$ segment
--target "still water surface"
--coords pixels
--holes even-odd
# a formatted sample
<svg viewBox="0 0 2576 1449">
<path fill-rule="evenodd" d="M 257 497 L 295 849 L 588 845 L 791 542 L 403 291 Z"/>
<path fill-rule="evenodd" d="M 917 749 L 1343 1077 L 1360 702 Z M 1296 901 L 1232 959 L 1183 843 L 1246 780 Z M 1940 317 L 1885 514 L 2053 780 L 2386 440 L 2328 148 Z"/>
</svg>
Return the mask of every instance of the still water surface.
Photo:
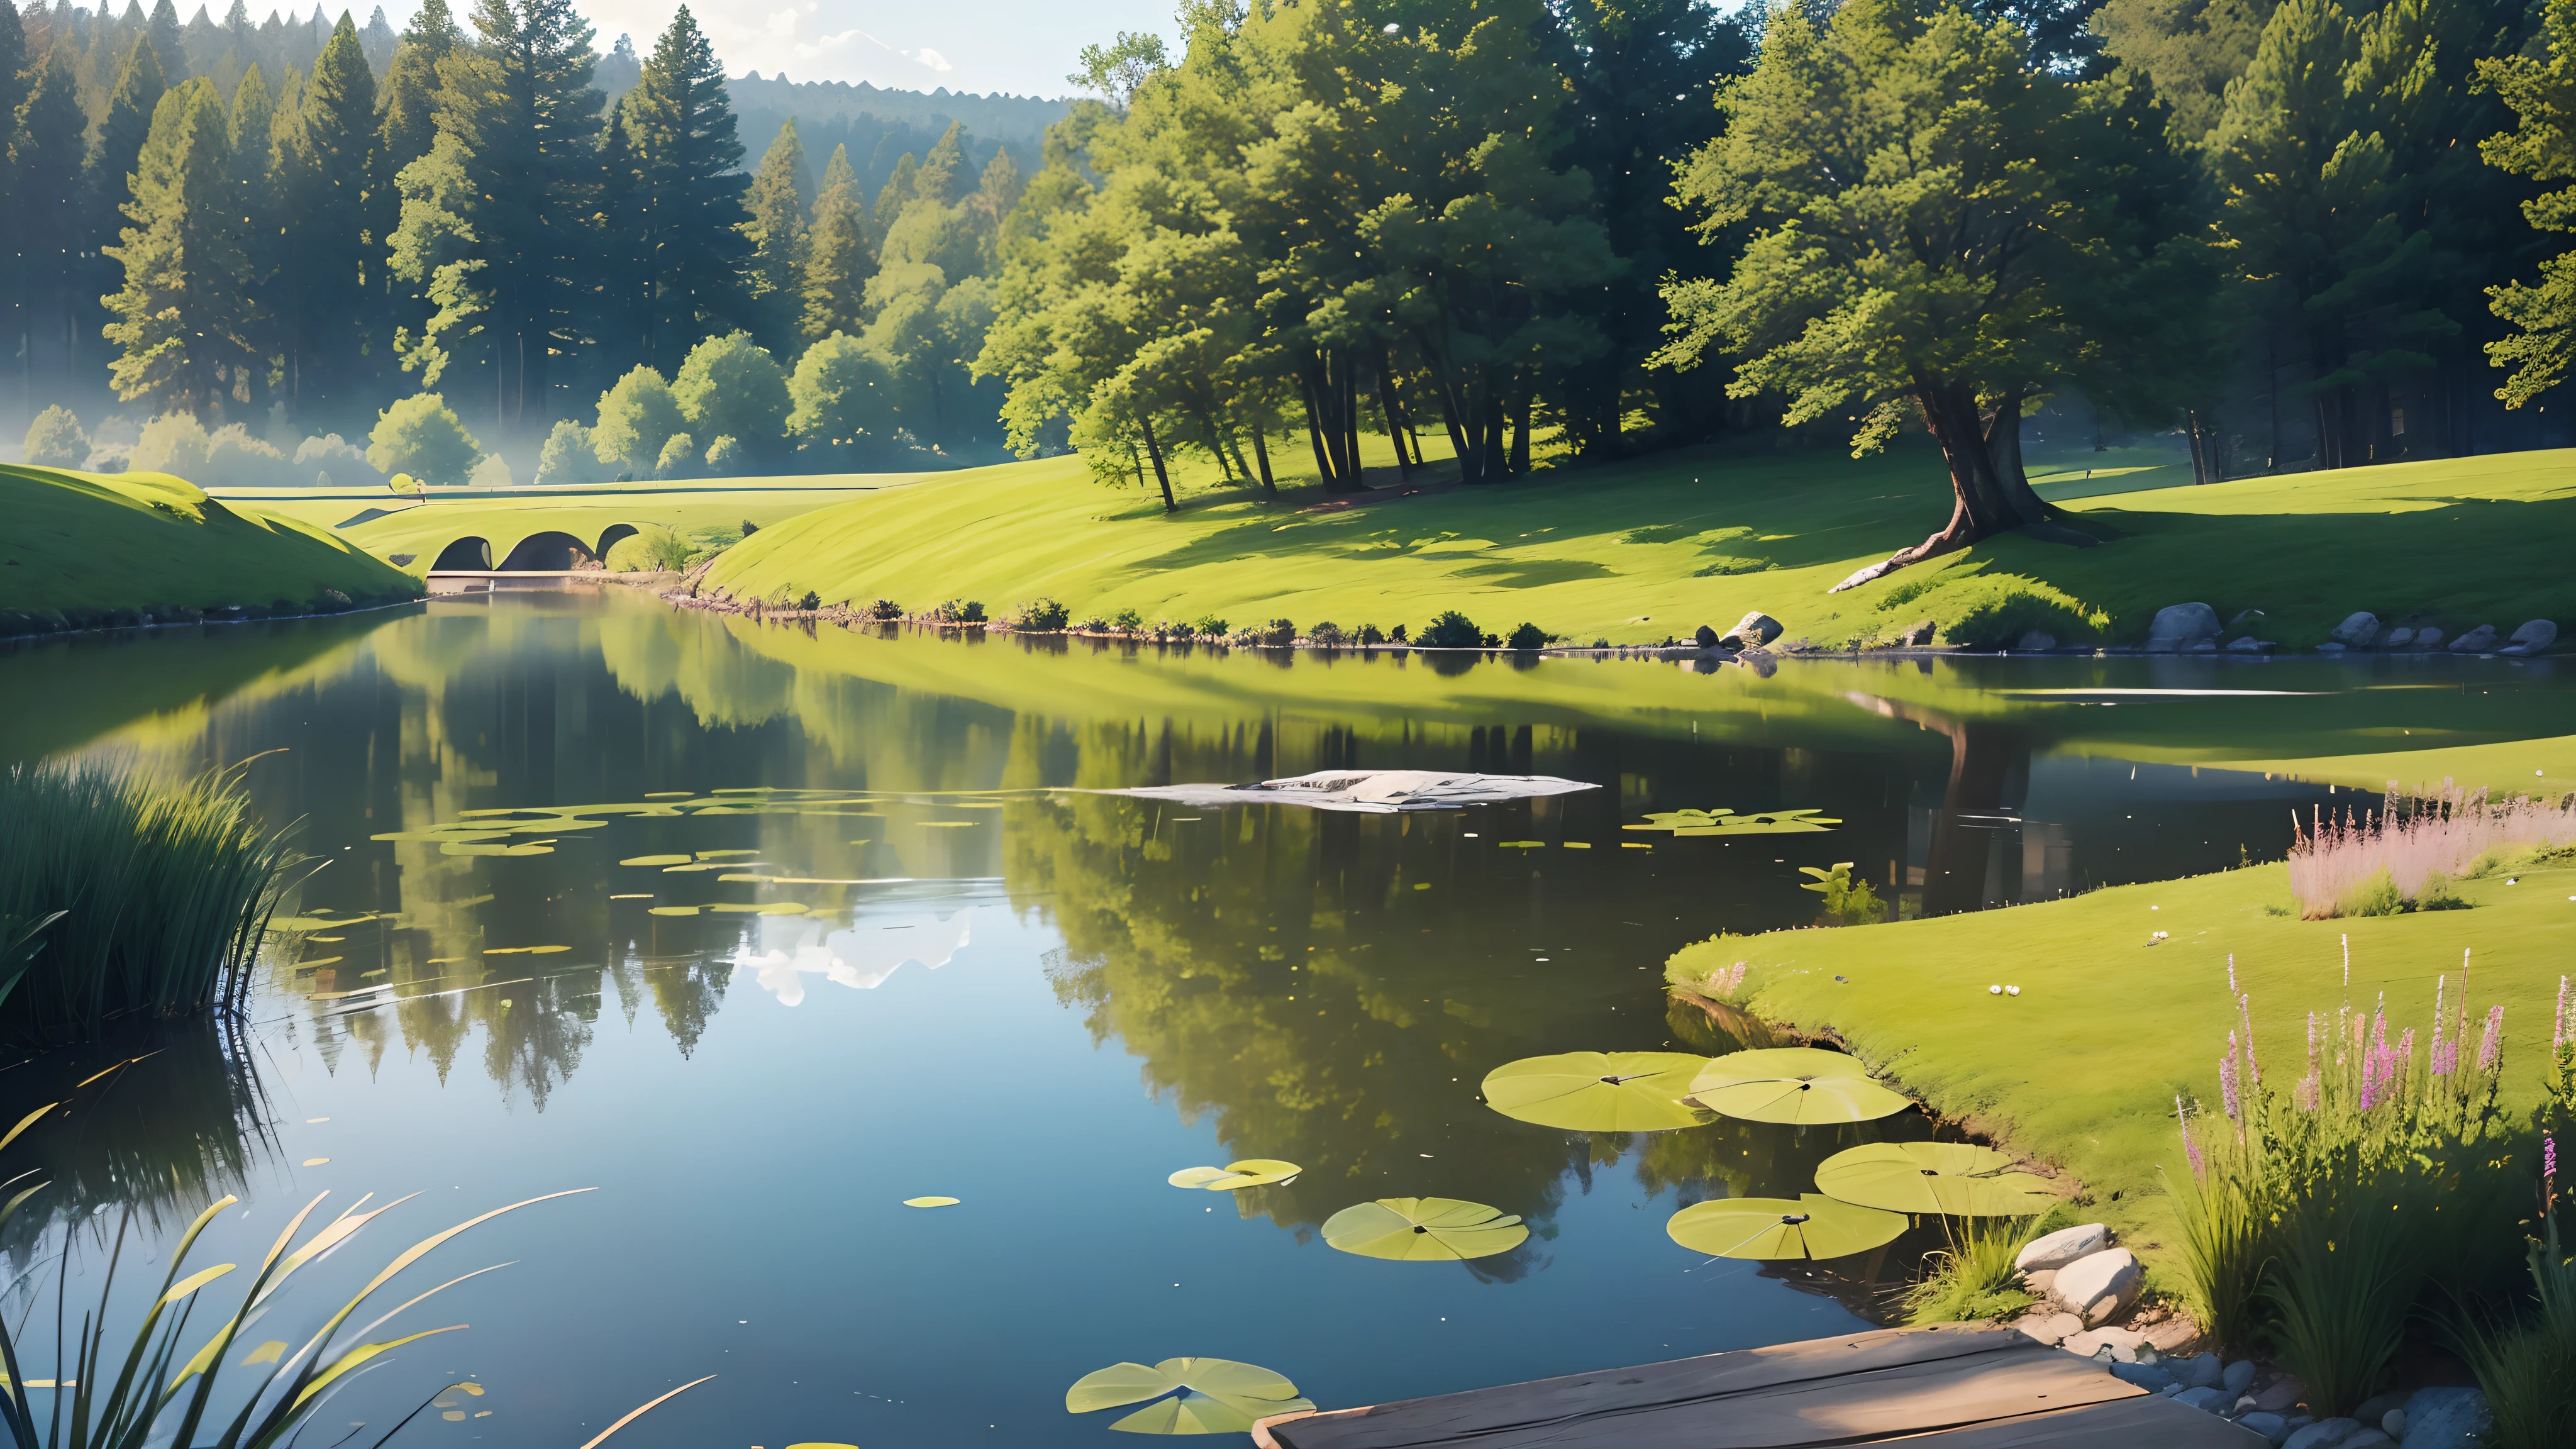
<svg viewBox="0 0 2576 1449">
<path fill-rule="evenodd" d="M 846 634 L 685 615 L 615 592 L 502 595 L 357 618 L 51 646 L 0 656 L 0 697 L 57 702 L 0 723 L 0 759 L 90 751 L 180 771 L 245 760 L 258 803 L 321 861 L 301 908 L 343 919 L 278 952 L 251 1016 L 45 1056 L 0 1071 L 0 1120 L 70 1101 L 10 1152 L 54 1182 L 8 1239 L 12 1315 L 49 1321 L 65 1232 L 91 1245 L 68 1268 L 72 1317 L 100 1291 L 98 1240 L 134 1210 L 130 1259 L 158 1258 L 206 1200 L 239 1195 L 191 1262 L 254 1262 L 297 1207 L 418 1195 L 309 1274 L 244 1342 L 299 1337 L 403 1245 L 494 1206 L 581 1187 L 473 1230 L 395 1285 L 403 1295 L 505 1260 L 388 1326 L 388 1333 L 470 1322 L 355 1380 L 316 1421 L 317 1444 L 395 1420 L 452 1377 L 487 1388 L 403 1437 L 574 1446 L 655 1393 L 717 1375 L 619 1434 L 619 1445 L 1132 1444 L 1061 1408 L 1066 1384 L 1110 1362 L 1208 1354 L 1274 1367 L 1328 1407 L 1839 1332 L 1890 1310 L 1857 1263 L 1824 1274 L 1697 1258 L 1664 1237 L 1666 1216 L 1708 1196 L 1798 1193 L 1821 1157 L 1863 1140 L 1936 1131 L 1919 1118 L 1809 1131 L 1732 1122 L 1649 1137 L 1571 1134 L 1502 1119 L 1475 1100 L 1482 1074 L 1515 1057 L 1585 1048 L 1729 1051 L 1762 1030 L 1666 1003 L 1661 962 L 1688 940 L 1812 921 L 1800 868 L 1849 861 L 1906 915 L 1981 907 L 2279 856 L 2290 810 L 2367 802 L 2349 792 L 2158 760 L 2381 747 L 2392 730 L 2535 732 L 2566 700 L 2547 668 L 2419 662 L 2053 660 L 1792 666 L 1771 677 L 1634 661 L 1452 666 Z M 1555 773 L 1602 787 L 1549 800 L 1400 818 L 1175 807 L 1084 790 L 1262 778 L 1352 764 Z M 1395 1264 L 1331 1251 L 1316 1226 L 1352 1202 L 1409 1194 L 1469 1198 L 1528 1218 L 1528 1244 L 1474 1264 Z M 507 840 L 547 851 L 500 857 L 377 838 L 490 810 L 625 802 L 669 812 Z M 1650 810 L 1823 808 L 1836 830 L 1720 841 L 1623 832 Z M 1294 1183 L 1227 1195 L 1166 1187 L 1169 1172 L 1254 1155 L 1303 1164 Z M 1876 1269 L 1881 1288 L 1939 1236 L 1917 1231 Z M 675 872 L 620 860 L 713 853 L 725 869 Z M 653 906 L 720 904 L 800 911 L 651 915 Z"/>
</svg>

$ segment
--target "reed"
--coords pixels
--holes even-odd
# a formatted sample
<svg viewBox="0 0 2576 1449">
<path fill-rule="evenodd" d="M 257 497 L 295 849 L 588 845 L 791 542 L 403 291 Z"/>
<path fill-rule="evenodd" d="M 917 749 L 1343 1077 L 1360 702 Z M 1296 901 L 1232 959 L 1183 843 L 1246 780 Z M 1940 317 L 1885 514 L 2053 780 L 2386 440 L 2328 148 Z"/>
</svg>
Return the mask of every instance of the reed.
<svg viewBox="0 0 2576 1449">
<path fill-rule="evenodd" d="M 282 833 L 257 820 L 236 770 L 209 772 L 176 786 L 155 782 L 123 767 L 95 764 L 17 765 L 0 774 L 0 923 L 49 921 L 0 987 L 0 1036 L 41 1044 L 89 1036 L 119 1017 L 171 1016 L 240 1001 L 269 919 L 288 888 L 297 859 Z"/>
<path fill-rule="evenodd" d="M 2006 1317 L 2035 1301 L 2015 1261 L 2023 1246 L 2049 1229 L 2060 1212 L 2053 1210 L 2047 1218 L 1945 1218 L 1950 1247 L 1929 1254 L 1928 1272 L 1903 1295 L 1909 1323 L 1918 1325 L 1981 1320 Z"/>
<path fill-rule="evenodd" d="M 2553 801 L 2520 796 L 2496 802 L 2484 791 L 2471 792 L 2448 786 L 2435 794 L 2408 797 L 2392 788 L 2382 811 L 2332 818 L 2316 813 L 2303 823 L 2293 814 L 2295 838 L 2286 861 L 2304 919 L 2391 913 L 2410 901 L 2421 908 L 2451 903 L 2446 885 L 2505 854 L 2576 843 L 2576 793 Z"/>
</svg>

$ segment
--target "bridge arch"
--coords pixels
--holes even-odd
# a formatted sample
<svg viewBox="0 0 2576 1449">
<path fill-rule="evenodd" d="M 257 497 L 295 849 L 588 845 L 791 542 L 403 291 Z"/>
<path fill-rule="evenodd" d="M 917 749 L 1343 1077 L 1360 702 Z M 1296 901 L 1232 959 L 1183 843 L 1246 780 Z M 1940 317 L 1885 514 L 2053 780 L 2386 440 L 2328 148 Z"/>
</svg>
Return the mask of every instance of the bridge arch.
<svg viewBox="0 0 2576 1449">
<path fill-rule="evenodd" d="M 430 567 L 432 572 L 486 572 L 492 569 L 491 547 L 487 539 L 477 536 L 469 536 L 453 540 L 441 550 Z"/>
<path fill-rule="evenodd" d="M 596 546 L 592 551 L 594 557 L 604 561 L 613 547 L 624 539 L 635 536 L 641 531 L 636 526 L 623 522 L 610 525 L 600 536 Z"/>
<path fill-rule="evenodd" d="M 530 534 L 516 543 L 497 567 L 500 572 L 555 572 L 568 571 L 595 560 L 588 545 L 572 534 L 551 530 Z"/>
</svg>

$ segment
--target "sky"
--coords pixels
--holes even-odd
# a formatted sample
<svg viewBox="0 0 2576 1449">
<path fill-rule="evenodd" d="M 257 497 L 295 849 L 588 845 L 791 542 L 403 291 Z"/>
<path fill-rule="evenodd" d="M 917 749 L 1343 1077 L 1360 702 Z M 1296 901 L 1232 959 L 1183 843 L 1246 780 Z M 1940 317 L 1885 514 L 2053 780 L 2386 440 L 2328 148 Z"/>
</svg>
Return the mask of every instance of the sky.
<svg viewBox="0 0 2576 1449">
<path fill-rule="evenodd" d="M 1083 44 L 1110 41 L 1119 30 L 1157 30 L 1173 36 L 1171 0 L 952 0 L 894 5 L 855 0 L 704 0 L 691 8 L 731 76 L 754 70 L 799 81 L 867 81 L 880 87 L 1061 96 L 1073 91 L 1066 79 Z M 679 0 L 575 0 L 597 30 L 603 52 L 623 33 L 633 35 L 638 53 L 645 53 L 676 10 Z M 363 23 L 375 0 L 324 0 L 325 11 L 334 18 L 345 5 Z M 387 0 L 386 15 L 399 28 L 417 8 L 417 0 Z M 263 18 L 276 0 L 251 0 L 252 13 Z M 471 0 L 450 0 L 451 8 L 463 21 Z M 183 19 L 195 7 L 182 3 Z M 310 0 L 295 4 L 309 13 Z"/>
</svg>

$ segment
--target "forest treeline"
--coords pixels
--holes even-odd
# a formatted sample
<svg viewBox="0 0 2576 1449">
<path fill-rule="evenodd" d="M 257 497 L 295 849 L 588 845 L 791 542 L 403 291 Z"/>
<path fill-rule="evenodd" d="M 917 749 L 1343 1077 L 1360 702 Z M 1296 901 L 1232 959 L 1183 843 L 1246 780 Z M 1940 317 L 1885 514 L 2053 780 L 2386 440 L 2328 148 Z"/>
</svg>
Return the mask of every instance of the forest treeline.
<svg viewBox="0 0 2576 1449">
<path fill-rule="evenodd" d="M 175 83 L 155 18 L 131 9 L 103 114 L 75 124 L 76 74 L 100 52 L 13 32 L 11 194 L 26 296 L 107 297 L 106 366 L 125 399 L 219 424 L 274 408 L 363 428 L 400 395 L 425 393 L 493 438 L 544 440 L 551 474 L 855 467 L 913 449 L 1080 450 L 1101 477 L 1170 488 L 1176 456 L 1266 486 L 1285 446 L 1332 491 L 1363 487 L 1362 435 L 1406 470 L 1449 455 L 1468 482 L 1525 472 L 1551 450 L 1601 460 L 1637 447 L 1779 425 L 1873 444 L 1928 429 L 1950 459 L 1958 514 L 1926 547 L 2051 521 L 2020 465 L 2020 419 L 2055 403 L 2121 428 L 2180 428 L 2205 476 L 2447 454 L 2528 441 L 2561 374 L 2576 303 L 2576 266 L 2556 260 L 2574 205 L 2548 187 L 2575 173 L 2576 1 L 2306 0 L 1865 0 L 1716 12 L 1691 0 L 1184 0 L 1178 45 L 1136 34 L 1086 49 L 1076 79 L 1087 91 L 1024 166 L 955 129 L 869 187 L 845 147 L 815 170 L 792 124 L 748 158 L 716 58 L 684 8 L 610 104 L 590 27 L 566 0 L 479 0 L 463 26 L 433 2 L 394 41 L 379 84 L 367 56 L 383 27 L 339 20 L 274 83 L 251 63 L 226 95 L 208 61 Z"/>
</svg>

